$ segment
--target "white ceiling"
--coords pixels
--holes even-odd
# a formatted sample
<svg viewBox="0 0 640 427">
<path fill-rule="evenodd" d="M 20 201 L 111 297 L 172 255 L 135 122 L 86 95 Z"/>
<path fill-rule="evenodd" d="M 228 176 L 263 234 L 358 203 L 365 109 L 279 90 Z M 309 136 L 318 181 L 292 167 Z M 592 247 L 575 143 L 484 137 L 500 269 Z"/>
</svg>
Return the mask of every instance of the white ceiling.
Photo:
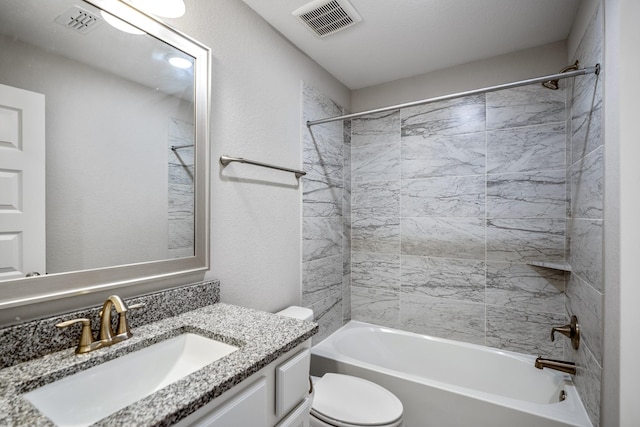
<svg viewBox="0 0 640 427">
<path fill-rule="evenodd" d="M 349 88 L 357 89 L 449 67 L 567 39 L 580 0 L 349 0 L 362 18 L 362 22 L 321 40 L 290 14 L 311 0 L 242 0 L 282 34 Z"/>
</svg>

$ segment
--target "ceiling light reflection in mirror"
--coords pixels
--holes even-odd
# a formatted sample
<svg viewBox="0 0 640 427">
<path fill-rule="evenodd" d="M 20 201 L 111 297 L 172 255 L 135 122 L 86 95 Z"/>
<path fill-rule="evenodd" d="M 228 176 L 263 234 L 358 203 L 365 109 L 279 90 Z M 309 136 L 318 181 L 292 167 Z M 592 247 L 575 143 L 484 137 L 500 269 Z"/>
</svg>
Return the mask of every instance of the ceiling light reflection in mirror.
<svg viewBox="0 0 640 427">
<path fill-rule="evenodd" d="M 145 34 L 145 32 L 123 21 L 104 11 L 100 11 L 101 15 L 107 23 L 117 29 L 126 33 L 137 35 L 141 35 Z"/>
<path fill-rule="evenodd" d="M 171 56 L 168 58 L 168 62 L 173 66 L 180 69 L 189 69 L 193 66 L 192 61 L 183 57 L 175 56 Z"/>
</svg>

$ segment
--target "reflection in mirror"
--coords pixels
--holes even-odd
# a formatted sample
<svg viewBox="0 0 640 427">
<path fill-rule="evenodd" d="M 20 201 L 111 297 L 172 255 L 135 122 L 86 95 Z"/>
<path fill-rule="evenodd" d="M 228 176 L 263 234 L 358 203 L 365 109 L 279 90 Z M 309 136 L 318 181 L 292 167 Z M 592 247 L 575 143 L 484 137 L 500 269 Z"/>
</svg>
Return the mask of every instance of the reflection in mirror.
<svg viewBox="0 0 640 427">
<path fill-rule="evenodd" d="M 194 143 L 195 139 L 194 58 L 169 44 L 100 10 L 92 4 L 78 0 L 0 0 L 0 205 L 0 280 L 16 279 L 30 273 L 53 274 L 195 256 L 194 223 Z M 136 31 L 124 32 L 106 20 L 123 23 Z M 180 68 L 170 64 L 175 58 L 183 64 Z"/>
</svg>

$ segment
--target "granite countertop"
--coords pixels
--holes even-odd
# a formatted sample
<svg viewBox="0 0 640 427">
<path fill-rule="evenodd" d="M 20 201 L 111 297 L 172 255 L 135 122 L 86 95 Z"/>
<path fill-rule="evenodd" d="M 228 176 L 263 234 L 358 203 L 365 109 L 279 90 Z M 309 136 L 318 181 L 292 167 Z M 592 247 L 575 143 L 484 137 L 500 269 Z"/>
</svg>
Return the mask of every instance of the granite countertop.
<svg viewBox="0 0 640 427">
<path fill-rule="evenodd" d="M 0 426 L 50 426 L 55 425 L 44 416 L 21 395 L 40 386 L 147 346 L 187 332 L 192 332 L 238 346 L 238 350 L 143 399 L 97 422 L 95 426 L 168 426 L 184 418 L 315 334 L 318 328 L 316 324 L 259 311 L 221 303 L 218 303 L 132 329 L 133 337 L 120 343 L 82 355 L 76 355 L 73 347 L 0 370 Z M 107 384 L 116 392 L 120 384 Z"/>
</svg>

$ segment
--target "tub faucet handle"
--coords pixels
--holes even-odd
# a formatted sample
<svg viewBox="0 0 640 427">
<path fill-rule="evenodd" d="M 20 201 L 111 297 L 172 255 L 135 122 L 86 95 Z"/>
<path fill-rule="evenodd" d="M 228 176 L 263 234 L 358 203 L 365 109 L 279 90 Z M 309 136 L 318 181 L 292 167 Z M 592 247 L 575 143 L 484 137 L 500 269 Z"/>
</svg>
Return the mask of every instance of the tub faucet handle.
<svg viewBox="0 0 640 427">
<path fill-rule="evenodd" d="M 555 332 L 558 332 L 562 334 L 571 339 L 572 347 L 577 350 L 579 348 L 580 338 L 580 327 L 577 321 L 577 318 L 574 314 L 571 318 L 570 324 L 559 327 L 553 327 L 551 331 L 551 341 L 555 341 Z"/>
</svg>

